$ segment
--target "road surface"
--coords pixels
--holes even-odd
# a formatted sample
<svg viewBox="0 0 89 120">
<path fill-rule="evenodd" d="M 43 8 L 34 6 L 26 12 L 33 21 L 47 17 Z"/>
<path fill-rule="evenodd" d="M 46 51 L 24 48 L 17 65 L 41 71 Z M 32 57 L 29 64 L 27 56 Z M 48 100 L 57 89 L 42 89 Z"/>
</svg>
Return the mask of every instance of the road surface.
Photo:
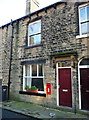
<svg viewBox="0 0 89 120">
<path fill-rule="evenodd" d="M 35 118 L 24 115 L 14 112 L 4 109 L 1 109 L 0 107 L 0 117 L 2 117 L 2 120 L 5 120 L 3 119 L 7 120 L 11 119 L 9 120 L 16 120 L 14 119 L 19 120 L 41 120 L 36 118 Z"/>
</svg>

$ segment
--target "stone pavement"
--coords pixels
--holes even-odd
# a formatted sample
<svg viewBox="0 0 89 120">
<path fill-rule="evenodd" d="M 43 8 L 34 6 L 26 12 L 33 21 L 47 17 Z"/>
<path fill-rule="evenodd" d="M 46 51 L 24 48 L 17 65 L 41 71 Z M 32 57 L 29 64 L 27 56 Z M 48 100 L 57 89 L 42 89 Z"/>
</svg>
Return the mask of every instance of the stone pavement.
<svg viewBox="0 0 89 120">
<path fill-rule="evenodd" d="M 89 119 L 89 113 L 86 112 L 86 114 L 78 113 L 76 113 L 76 114 L 72 112 L 68 112 L 66 109 L 66 111 L 55 109 L 49 108 L 39 105 L 31 103 L 19 101 L 8 101 L 10 102 L 6 102 L 0 103 L 0 107 L 4 107 L 2 108 L 17 112 L 18 113 L 20 113 L 30 116 L 37 118 L 42 118 L 40 119 L 49 118 L 47 119 L 54 118 L 60 118 L 58 119 L 64 118 L 63 120 L 71 118 L 77 118 L 75 119 L 79 118 L 79 120 L 81 119 L 83 120 L 84 118 Z"/>
</svg>

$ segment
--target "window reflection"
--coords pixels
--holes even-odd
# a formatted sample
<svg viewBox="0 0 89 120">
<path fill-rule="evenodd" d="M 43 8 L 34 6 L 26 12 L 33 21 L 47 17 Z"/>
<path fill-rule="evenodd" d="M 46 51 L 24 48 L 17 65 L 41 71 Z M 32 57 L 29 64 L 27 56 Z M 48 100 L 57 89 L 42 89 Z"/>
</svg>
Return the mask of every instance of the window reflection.
<svg viewBox="0 0 89 120">
<path fill-rule="evenodd" d="M 89 21 L 89 5 L 87 8 L 87 18 Z"/>
<path fill-rule="evenodd" d="M 32 65 L 32 76 L 37 76 L 37 65 L 33 64 L 35 65 Z"/>
<path fill-rule="evenodd" d="M 41 63 L 39 66 L 39 76 L 43 76 L 43 71 Z"/>
<path fill-rule="evenodd" d="M 30 25 L 30 35 L 36 34 L 41 32 L 41 22 L 37 22 Z"/>
<path fill-rule="evenodd" d="M 81 24 L 81 28 L 82 34 L 89 33 L 89 22 Z"/>
<path fill-rule="evenodd" d="M 26 65 L 25 68 L 25 76 L 30 76 L 30 65 Z"/>
<path fill-rule="evenodd" d="M 87 33 L 87 23 L 83 23 L 81 26 L 82 33 Z"/>
<path fill-rule="evenodd" d="M 80 11 L 80 20 L 83 21 L 87 20 L 87 16 L 86 9 L 85 7 L 83 8 L 81 8 Z"/>
<path fill-rule="evenodd" d="M 41 34 L 39 34 L 37 35 L 31 36 L 30 39 L 30 44 L 32 45 L 36 44 L 40 44 L 41 42 Z"/>
<path fill-rule="evenodd" d="M 31 87 L 31 78 L 25 78 L 25 87 L 27 86 Z M 25 89 L 26 88 L 24 88 L 24 89 Z"/>
<path fill-rule="evenodd" d="M 41 21 L 37 21 L 34 23 L 29 24 L 28 33 L 29 37 L 28 41 L 29 39 L 28 44 L 29 45 L 34 45 L 42 43 L 41 42 Z"/>
<path fill-rule="evenodd" d="M 81 8 L 80 9 L 80 34 L 85 34 L 89 33 L 89 6 L 85 6 Z"/>
</svg>

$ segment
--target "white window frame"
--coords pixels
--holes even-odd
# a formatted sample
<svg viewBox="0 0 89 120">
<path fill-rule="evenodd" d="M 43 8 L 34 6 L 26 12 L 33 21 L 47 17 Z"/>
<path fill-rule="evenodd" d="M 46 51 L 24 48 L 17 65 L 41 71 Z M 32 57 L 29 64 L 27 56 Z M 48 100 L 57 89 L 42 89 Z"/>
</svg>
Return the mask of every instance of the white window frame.
<svg viewBox="0 0 89 120">
<path fill-rule="evenodd" d="M 89 33 L 82 34 L 81 24 L 84 23 L 88 23 L 89 22 L 88 18 L 85 22 L 85 20 L 83 21 L 80 20 L 80 10 L 81 8 L 89 6 L 89 3 L 85 4 L 84 4 L 80 6 L 79 7 L 78 9 L 79 13 L 79 30 L 80 36 L 88 37 L 85 35 Z M 87 12 L 87 11 L 86 10 L 86 12 Z"/>
<path fill-rule="evenodd" d="M 30 38 L 32 35 L 30 35 L 30 33 L 28 32 L 28 46 L 32 46 L 32 44 L 30 44 Z M 32 22 L 32 23 L 29 23 L 28 28 L 29 29 L 29 28 L 31 24 L 37 23 L 37 22 L 41 22 L 41 20 L 37 20 L 38 21 Z M 41 34 L 41 32 L 40 33 L 38 32 L 39 33 L 33 34 L 34 37 L 36 34 Z M 37 44 L 34 44 L 34 45 L 37 45 Z M 41 39 L 40 42 L 41 42 Z M 29 30 L 28 30 L 29 31 Z"/>
<path fill-rule="evenodd" d="M 25 66 L 27 65 L 23 65 L 23 91 L 27 91 L 25 89 L 25 78 L 30 78 L 31 79 L 30 84 L 32 80 L 32 78 L 43 78 L 43 86 L 44 84 L 44 65 L 43 64 L 36 64 L 37 66 L 37 76 L 32 76 L 32 65 L 34 64 L 28 66 L 30 66 L 30 76 L 25 76 L 25 71 L 26 67 Z M 39 68 L 38 70 L 39 66 L 40 65 L 42 65 L 43 76 L 39 76 Z M 42 92 L 44 91 L 40 91 L 38 92 Z M 30 86 L 31 88 L 31 83 Z"/>
</svg>

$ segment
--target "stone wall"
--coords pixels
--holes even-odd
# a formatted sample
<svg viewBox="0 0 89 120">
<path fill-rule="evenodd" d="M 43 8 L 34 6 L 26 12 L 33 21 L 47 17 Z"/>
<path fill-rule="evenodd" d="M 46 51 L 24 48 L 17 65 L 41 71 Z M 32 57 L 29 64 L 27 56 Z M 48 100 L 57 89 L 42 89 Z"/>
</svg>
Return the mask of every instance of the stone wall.
<svg viewBox="0 0 89 120">
<path fill-rule="evenodd" d="M 10 52 L 11 44 L 11 39 L 12 41 L 12 49 L 11 70 L 11 74 L 10 78 L 11 82 L 10 88 L 11 94 L 10 92 L 11 98 L 12 99 L 19 99 L 45 105 L 54 106 L 54 108 L 57 104 L 57 82 L 56 69 L 53 64 L 57 62 L 55 62 L 55 57 L 49 57 L 53 54 L 65 53 L 65 57 L 67 52 L 72 52 L 77 51 L 78 55 L 78 59 L 75 56 L 71 55 L 69 56 L 73 56 L 70 59 L 70 65 L 72 68 L 72 87 L 73 93 L 72 97 L 73 103 L 73 108 L 75 104 L 74 98 L 74 94 L 76 94 L 77 98 L 77 108 L 78 106 L 79 101 L 78 96 L 79 96 L 78 85 L 78 69 L 77 71 L 78 65 L 78 60 L 81 58 L 88 55 L 87 50 L 89 49 L 88 45 L 89 41 L 87 38 L 81 39 L 76 39 L 76 36 L 79 34 L 78 29 L 78 9 L 74 2 L 67 2 L 69 3 L 65 3 L 59 4 L 55 7 L 48 8 L 45 12 L 44 10 L 40 12 L 37 14 L 34 13 L 32 16 L 28 16 L 24 18 L 14 21 L 8 25 L 1 28 L 0 29 L 0 36 L 2 40 L 2 76 L 0 73 L 0 78 L 3 78 L 3 85 L 8 83 L 9 72 L 10 60 L 10 56 L 11 50 Z M 46 63 L 44 65 L 44 85 L 49 82 L 52 83 L 52 95 L 48 95 L 45 97 L 36 96 L 24 95 L 19 94 L 19 91 L 22 90 L 22 67 L 21 62 L 24 61 L 37 60 L 40 59 L 46 59 Z M 38 16 L 41 16 L 42 25 L 41 34 L 42 46 L 26 48 L 27 35 L 28 25 L 34 18 L 38 19 Z M 75 62 L 75 68 L 74 66 L 72 67 L 73 62 Z M 1 60 L 0 58 L 0 62 L 1 64 Z M 0 70 L 1 72 L 1 67 Z"/>
<path fill-rule="evenodd" d="M 12 33 L 11 29 L 11 25 L 9 26 L 5 26 L 7 27 L 2 28 L 1 33 L 2 31 L 2 40 L 1 38 L 2 42 L 2 47 L 1 45 L 2 51 L 2 74 L 3 84 L 6 85 L 7 85 L 8 81 L 9 70 L 10 62 L 10 48 L 11 44 L 10 46 L 11 42 L 11 37 Z"/>
<path fill-rule="evenodd" d="M 2 79 L 2 30 L 0 28 L 0 79 Z"/>
</svg>

